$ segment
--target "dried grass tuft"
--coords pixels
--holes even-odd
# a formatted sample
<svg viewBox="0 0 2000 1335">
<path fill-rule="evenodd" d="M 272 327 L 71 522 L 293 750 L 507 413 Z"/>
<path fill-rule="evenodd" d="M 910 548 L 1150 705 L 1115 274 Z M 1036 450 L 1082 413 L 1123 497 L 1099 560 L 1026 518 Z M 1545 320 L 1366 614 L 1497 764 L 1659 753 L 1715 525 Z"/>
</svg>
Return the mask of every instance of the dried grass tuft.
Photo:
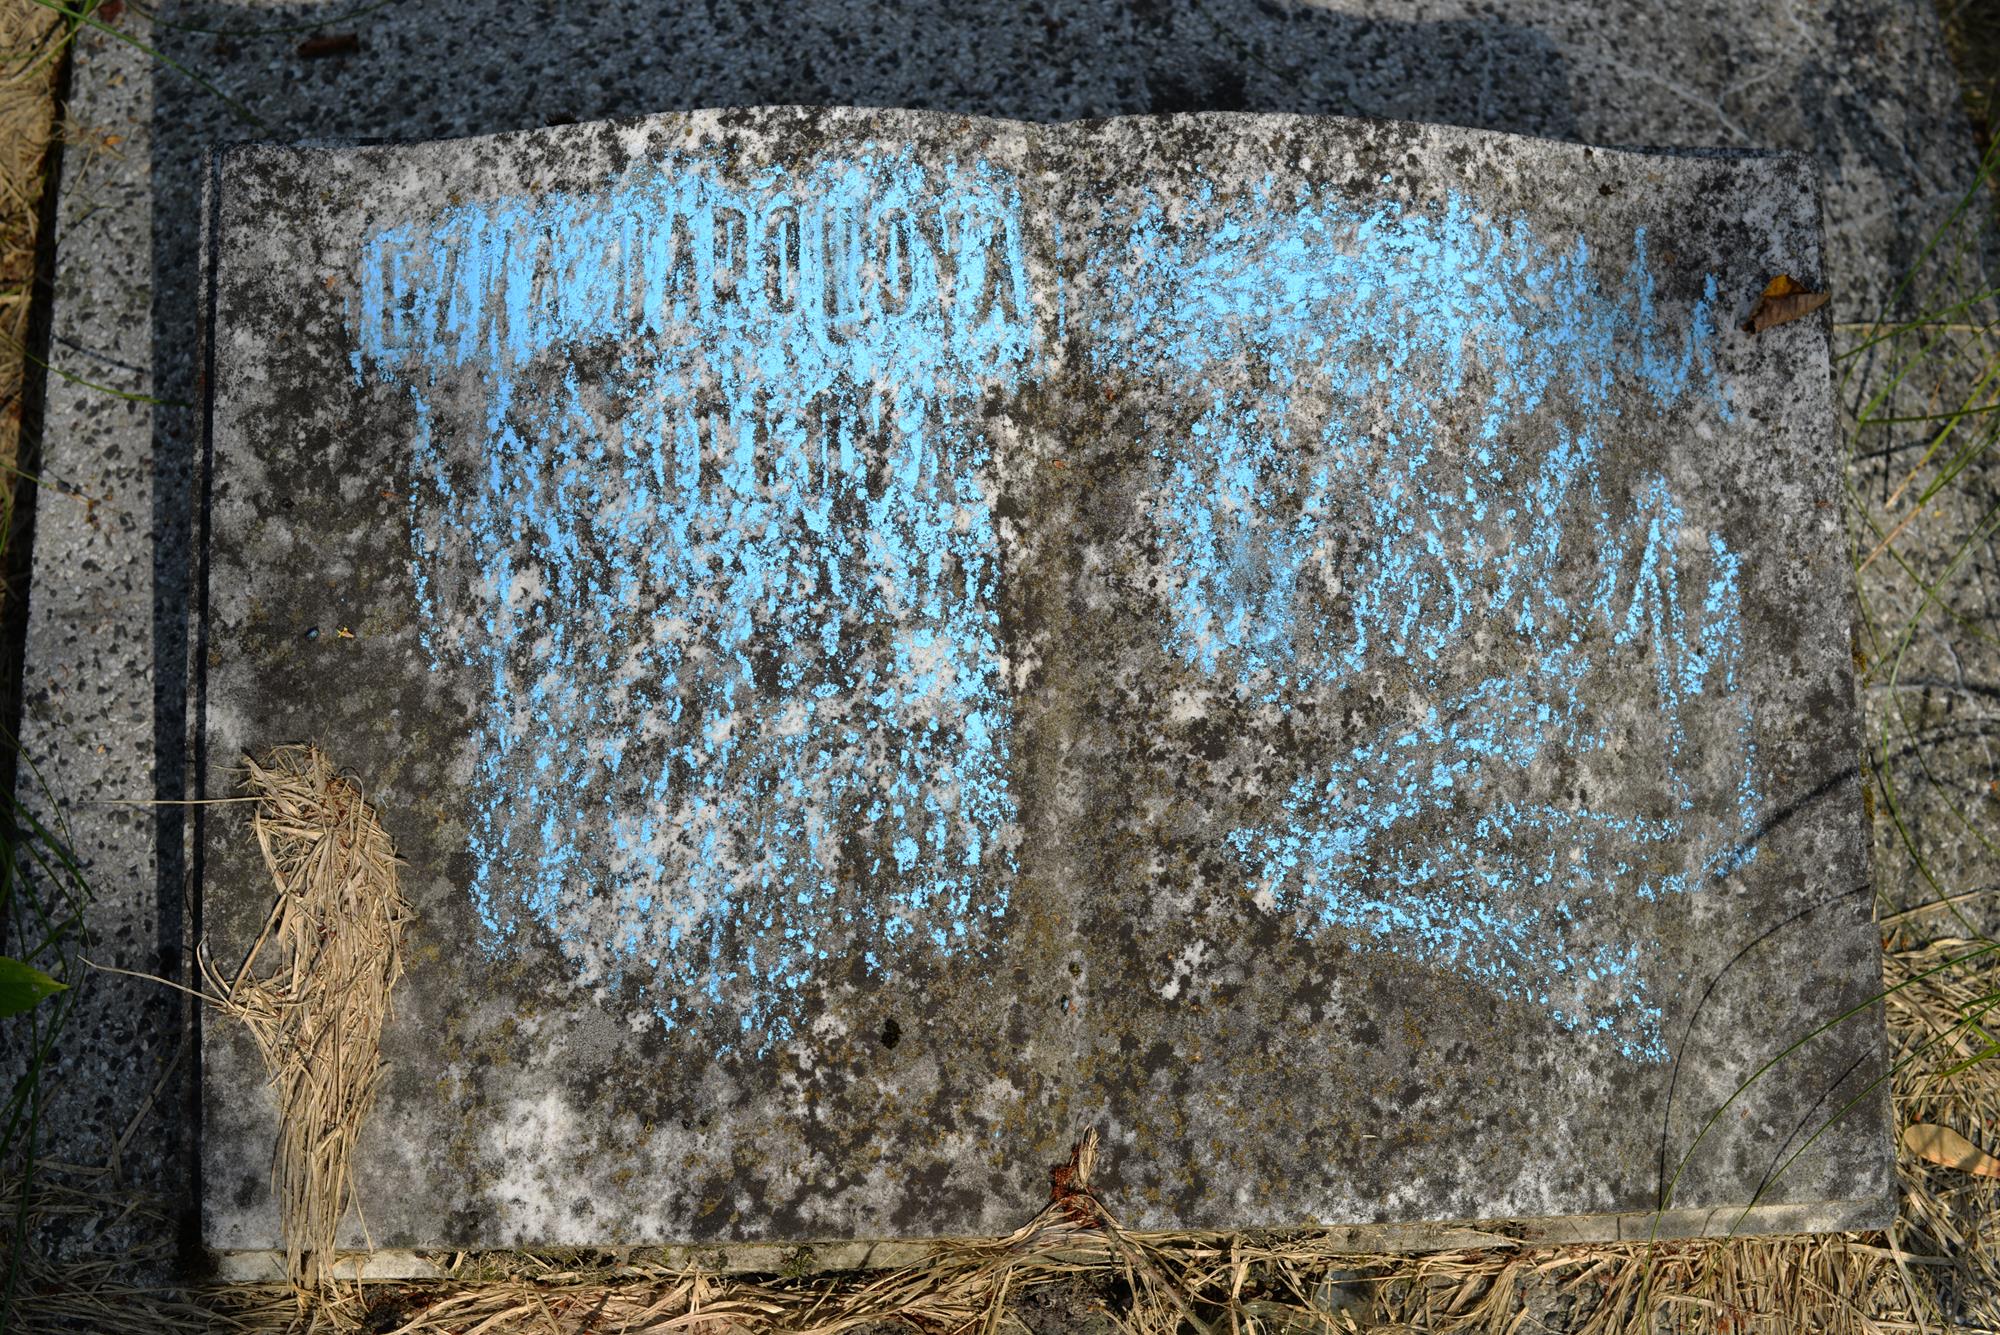
<svg viewBox="0 0 2000 1335">
<path fill-rule="evenodd" d="M 288 1273 L 301 1293 L 330 1288 L 337 1229 L 355 1195 L 349 1163 L 383 1071 L 379 1041 L 401 971 L 401 933 L 413 912 L 398 889 L 397 861 L 389 838 L 355 783 L 340 774 L 315 746 L 277 748 L 262 765 L 246 758 L 250 790 L 258 801 L 252 825 L 278 894 L 263 929 L 233 977 L 224 977 L 206 957 L 201 961 L 204 980 L 216 1008 L 247 1026 L 257 1043 L 278 1100 L 281 1127 L 274 1151 L 273 1181 L 286 1239 Z"/>
<path fill-rule="evenodd" d="M 30 317 L 36 299 L 35 284 L 43 196 L 48 184 L 47 155 L 57 136 L 56 79 L 63 28 L 57 12 L 23 0 L 0 3 L 0 521 L 11 511 L 15 474 L 21 455 Z"/>
<path fill-rule="evenodd" d="M 1987 1014 L 2000 1000 L 2000 950 L 1966 957 L 1991 942 L 1947 938 L 1888 954 L 1890 1059 L 1897 1064 L 1892 1096 L 1898 1129 L 1924 1124 L 1947 1126 L 1989 1151 L 2000 1150 L 2000 1067 L 1989 1036 L 1997 1028 Z M 1937 1258 L 1933 1267 L 1913 1282 L 1934 1293 L 1938 1314 L 1963 1329 L 2000 1330 L 2000 1182 L 1923 1160 L 1899 1143 L 1898 1165 L 1904 1200 L 1891 1238 L 1905 1248 Z M 1966 962 L 1946 969 L 1940 966 L 1956 958 Z"/>
</svg>

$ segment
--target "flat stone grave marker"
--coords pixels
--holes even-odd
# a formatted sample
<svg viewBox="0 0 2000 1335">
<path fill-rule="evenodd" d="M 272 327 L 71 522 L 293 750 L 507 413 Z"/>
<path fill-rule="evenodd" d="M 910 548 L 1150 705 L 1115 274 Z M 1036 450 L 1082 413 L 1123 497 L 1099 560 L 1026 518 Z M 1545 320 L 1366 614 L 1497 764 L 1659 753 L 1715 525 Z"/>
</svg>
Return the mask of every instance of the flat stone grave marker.
<svg viewBox="0 0 2000 1335">
<path fill-rule="evenodd" d="M 1432 1221 L 1506 1221 L 1527 1238 L 1869 1227 L 1890 1217 L 1892 1182 L 1880 989 L 1859 778 L 1848 575 L 1824 313 L 1751 335 L 1739 328 L 1767 280 L 1821 281 L 1817 188 L 1796 157 L 1646 155 L 1412 124 L 1222 114 L 1036 126 L 919 113 L 761 108 L 397 147 L 240 149 L 216 164 L 210 195 L 210 370 L 195 757 L 207 797 L 233 796 L 242 755 L 313 738 L 359 777 L 395 839 L 418 914 L 384 1052 L 391 1066 L 355 1165 L 370 1238 L 382 1247 L 901 1240 L 1010 1231 L 1034 1212 L 1078 1131 L 1102 1132 L 1101 1193 L 1133 1229 L 1359 1226 L 1358 1244 L 1421 1245 Z M 247 1036 L 214 1023 L 204 1033 L 206 1240 L 225 1252 L 279 1244 L 266 1170 L 275 1112 Z M 200 833 L 206 928 L 218 960 L 241 958 L 272 893 L 240 806 L 211 807 Z"/>
</svg>

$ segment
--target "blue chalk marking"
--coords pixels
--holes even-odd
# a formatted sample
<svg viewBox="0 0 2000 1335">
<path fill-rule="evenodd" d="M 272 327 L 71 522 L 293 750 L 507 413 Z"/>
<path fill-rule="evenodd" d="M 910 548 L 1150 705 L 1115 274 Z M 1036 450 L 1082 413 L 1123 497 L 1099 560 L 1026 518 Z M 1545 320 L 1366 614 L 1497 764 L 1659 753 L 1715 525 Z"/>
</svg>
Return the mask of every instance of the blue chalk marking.
<svg viewBox="0 0 2000 1335">
<path fill-rule="evenodd" d="M 1254 885 L 1317 931 L 1440 965 L 1546 1009 L 1560 1025 L 1606 1035 L 1629 1058 L 1656 1062 L 1668 1054 L 1634 946 L 1573 947 L 1567 899 L 1554 917 L 1519 902 L 1525 891 L 1589 902 L 1588 892 L 1618 884 L 1640 899 L 1696 890 L 1749 861 L 1758 802 L 1750 710 L 1734 679 L 1741 642 L 1737 558 L 1716 535 L 1705 535 L 1706 580 L 1674 547 L 1686 518 L 1660 478 L 1615 513 L 1598 482 L 1598 424 L 1621 385 L 1661 408 L 1689 398 L 1728 418 L 1713 359 L 1715 281 L 1678 336 L 1662 328 L 1643 232 L 1623 286 L 1606 292 L 1582 243 L 1551 251 L 1521 219 L 1484 219 L 1456 198 L 1433 213 L 1273 195 L 1267 187 L 1219 216 L 1177 225 L 1155 204 L 1103 230 L 1093 267 L 1111 283 L 1090 342 L 1100 366 L 1165 377 L 1199 412 L 1185 439 L 1155 433 L 1152 518 L 1172 560 L 1164 651 L 1281 711 L 1310 689 L 1337 687 L 1395 659 L 1433 702 L 1423 722 L 1366 738 L 1289 785 L 1280 820 L 1228 836 Z M 1602 750 L 1608 738 L 1585 704 L 1617 647 L 1641 641 L 1651 657 L 1657 705 L 1668 722 L 1667 782 L 1676 810 L 1659 819 L 1507 800 L 1491 788 L 1555 749 Z M 1730 713 L 1743 768 L 1730 811 L 1702 823 L 1683 771 L 1683 708 L 1707 691 Z M 1463 685 L 1442 675 L 1440 659 L 1482 627 L 1528 660 L 1524 670 Z M 1331 403 L 1311 439 L 1294 439 L 1298 402 Z M 1648 870 L 1694 847 L 1678 869 Z"/>
<path fill-rule="evenodd" d="M 434 661 L 477 669 L 489 690 L 480 730 L 472 896 L 492 950 L 537 922 L 613 982 L 631 970 L 666 1023 L 733 1007 L 746 1044 L 788 1038 L 831 938 L 963 951 L 1006 911 L 1015 803 L 1006 779 L 1012 724 L 997 638 L 998 543 L 976 396 L 1032 373 L 1035 347 L 1014 185 L 984 163 L 929 171 L 888 152 L 730 183 L 700 159 L 656 163 L 593 195 L 498 200 L 376 235 L 365 253 L 354 362 L 406 385 L 417 405 L 410 525 L 421 636 Z M 1684 552 L 1685 516 L 1662 478 L 1611 505 L 1599 481 L 1597 423 L 1633 388 L 1661 410 L 1690 399 L 1727 418 L 1712 356 L 1714 282 L 1677 337 L 1663 332 L 1642 234 L 1631 271 L 1608 292 L 1581 241 L 1550 249 L 1521 220 L 1479 218 L 1469 207 L 1360 209 L 1301 191 L 1282 201 L 1261 193 L 1197 230 L 1178 230 L 1158 208 L 1063 246 L 1109 277 L 1110 299 L 1089 323 L 1098 367 L 1163 377 L 1198 409 L 1185 439 L 1156 439 L 1152 519 L 1174 560 L 1162 651 L 1274 709 L 1400 661 L 1431 701 L 1418 723 L 1365 736 L 1283 788 L 1273 820 L 1227 835 L 1247 879 L 1312 933 L 1454 969 L 1642 1061 L 1667 1055 L 1636 946 L 1575 946 L 1611 886 L 1643 899 L 1693 891 L 1749 861 L 1758 798 L 1750 712 L 1737 687 L 1740 561 L 1714 533 Z M 1646 816 L 1524 800 L 1505 781 L 1557 747 L 1584 753 L 1610 744 L 1590 705 L 1607 672 L 1647 670 L 1667 732 L 1668 813 Z M 1706 694 L 1731 718 L 1743 766 L 1727 811 L 1702 815 L 1684 773 L 1684 709 Z M 436 384 L 466 366 L 480 368 L 488 412 L 472 451 L 437 437 Z M 1481 628 L 1527 656 L 1522 669 L 1462 683 L 1444 667 Z M 864 894 L 835 880 L 838 868 L 881 879 Z M 860 828 L 866 847 L 836 848 L 837 831 Z M 1317 425 L 1296 404 L 1333 403 Z"/>
<path fill-rule="evenodd" d="M 600 193 L 501 199 L 374 235 L 364 254 L 355 364 L 395 378 L 417 401 L 410 522 L 417 604 L 432 661 L 471 664 L 489 685 L 479 729 L 471 895 L 491 951 L 537 922 L 610 983 L 630 973 L 668 1025 L 734 1006 L 745 1044 L 760 1048 L 791 1036 L 830 939 L 897 940 L 921 925 L 939 950 L 971 948 L 1008 906 L 1011 706 L 1002 683 L 996 592 L 999 555 L 976 399 L 1034 355 L 1017 197 L 1011 180 L 983 164 L 926 170 L 895 151 L 728 182 L 712 162 L 682 157 L 637 170 Z M 450 447 L 432 428 L 439 377 L 476 366 L 488 395 L 483 439 Z M 897 875 L 864 891 L 839 882 L 888 852 Z M 452 608 L 473 610 L 455 642 L 437 633 Z M 868 847 L 842 849 L 857 828 Z"/>
</svg>

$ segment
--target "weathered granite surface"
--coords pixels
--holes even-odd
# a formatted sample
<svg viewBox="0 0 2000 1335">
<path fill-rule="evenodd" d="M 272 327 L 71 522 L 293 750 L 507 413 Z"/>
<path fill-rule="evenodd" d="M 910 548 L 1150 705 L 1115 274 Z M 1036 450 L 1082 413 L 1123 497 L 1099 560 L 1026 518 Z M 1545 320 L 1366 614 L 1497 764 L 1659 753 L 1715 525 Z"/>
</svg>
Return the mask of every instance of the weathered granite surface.
<svg viewBox="0 0 2000 1335">
<path fill-rule="evenodd" d="M 1771 274 L 1824 281 L 1813 170 L 1795 157 L 1655 157 L 1408 124 L 1210 115 L 1042 128 L 919 113 L 714 112 L 406 148 L 243 150 L 219 165 L 201 736 L 211 795 L 241 751 L 308 737 L 336 742 L 386 814 L 421 918 L 388 1047 L 393 1069 L 356 1174 L 380 1246 L 920 1237 L 1007 1229 L 1033 1210 L 1077 1129 L 1104 1131 L 1106 1192 L 1131 1226 L 1203 1228 L 1569 1217 L 1585 1237 L 1668 1203 L 1677 1229 L 1853 1227 L 1886 1221 L 1892 1181 L 1879 1011 L 1870 1009 L 1759 1069 L 1877 991 L 1824 316 L 1751 338 L 1735 328 Z M 264 1172 L 271 1110 L 241 1035 L 206 1036 L 205 1238 L 225 1250 L 277 1241 Z M 223 959 L 255 935 L 269 893 L 238 807 L 206 815 L 206 925 Z"/>
<path fill-rule="evenodd" d="M 57 796 L 22 795 L 40 817 L 60 816 L 93 883 L 93 958 L 168 974 L 178 972 L 184 887 L 177 808 L 145 814 L 125 799 L 181 798 L 189 462 L 194 438 L 197 208 L 203 151 L 247 138 L 419 139 L 689 107 L 834 99 L 1044 118 L 1157 110 L 1227 109 L 1382 114 L 1615 143 L 1779 146 L 1812 155 L 1826 179 L 1827 269 L 1839 319 L 1866 319 L 1911 252 L 1972 177 L 1973 152 L 1931 7 L 1883 0 L 1837 0 L 1809 11 L 1755 0 L 1668 13 L 1649 4 L 1328 2 L 1279 8 L 1259 0 L 1174 0 L 1142 6 L 1077 1 L 1000 11 L 918 1 L 877 6 L 859 25 L 819 7 L 751 3 L 634 8 L 601 0 L 481 0 L 474 5 L 397 5 L 356 16 L 351 5 L 169 4 L 97 14 L 253 111 L 262 124 L 110 32 L 79 32 L 58 211 L 59 284 L 50 361 L 74 380 L 51 377 L 42 475 L 97 502 L 85 507 L 45 494 L 37 526 L 22 742 Z M 143 984 L 110 974 L 89 977 L 48 1087 L 59 1092 L 41 1132 L 52 1162 L 101 1163 L 116 1144 L 121 1184 L 179 1200 L 187 1078 L 180 1010 Z M 1870 697 L 1889 714 L 1918 692 L 1926 718 L 1951 710 L 1963 757 L 1897 750 L 1913 778 L 1984 787 L 1992 765 L 1976 721 L 1992 671 L 1956 645 L 1924 642 L 1917 686 Z M 1912 830 L 1955 887 L 1990 883 L 1991 852 L 1953 806 L 1910 790 L 1894 827 L 1878 803 L 1881 846 L 1898 857 Z M 359 33 L 354 56 L 310 61 L 296 54 L 301 27 L 328 24 Z M 126 1214 L 112 1235 L 84 1225 L 76 1241 L 122 1258 L 152 1222 Z M 1924 444 L 1869 451 L 1885 498 Z M 1936 893 L 1885 865 L 1884 902 L 1899 906 Z M 1900 569 L 1885 559 L 1867 573 L 1873 603 L 1899 599 Z M 1918 527 L 1905 536 L 1950 558 L 1956 532 Z M 1966 568 L 1990 621 L 1995 583 L 1984 559 Z M 1992 486 L 1978 482 L 1963 531 L 1975 530 Z M 157 403 L 109 398 L 92 383 L 156 397 Z"/>
</svg>

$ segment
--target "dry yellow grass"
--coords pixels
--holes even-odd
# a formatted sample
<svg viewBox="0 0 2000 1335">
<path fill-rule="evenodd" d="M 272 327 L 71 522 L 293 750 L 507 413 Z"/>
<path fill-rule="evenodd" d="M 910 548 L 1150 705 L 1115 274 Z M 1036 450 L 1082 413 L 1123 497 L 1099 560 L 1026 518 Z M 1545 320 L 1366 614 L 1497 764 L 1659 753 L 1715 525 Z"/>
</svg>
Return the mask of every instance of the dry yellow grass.
<svg viewBox="0 0 2000 1335">
<path fill-rule="evenodd" d="M 211 1001 L 225 1017 L 248 1026 L 258 1045 L 282 1114 L 272 1176 L 287 1240 L 288 1273 L 302 1293 L 327 1287 L 337 1227 L 355 1197 L 349 1163 L 381 1073 L 380 1038 L 401 966 L 401 936 L 411 912 L 400 893 L 391 841 L 357 787 L 312 746 L 278 748 L 263 764 L 247 761 L 250 792 L 258 799 L 252 827 L 277 892 L 262 932 L 234 974 L 225 976 L 204 956 L 201 965 Z"/>
<path fill-rule="evenodd" d="M 0 495 L 12 496 L 11 475 L 19 455 L 28 332 L 36 265 L 39 219 L 46 176 L 45 165 L 55 131 L 54 89 L 62 34 L 59 16 L 30 0 L 0 0 L 0 406 Z"/>
</svg>

